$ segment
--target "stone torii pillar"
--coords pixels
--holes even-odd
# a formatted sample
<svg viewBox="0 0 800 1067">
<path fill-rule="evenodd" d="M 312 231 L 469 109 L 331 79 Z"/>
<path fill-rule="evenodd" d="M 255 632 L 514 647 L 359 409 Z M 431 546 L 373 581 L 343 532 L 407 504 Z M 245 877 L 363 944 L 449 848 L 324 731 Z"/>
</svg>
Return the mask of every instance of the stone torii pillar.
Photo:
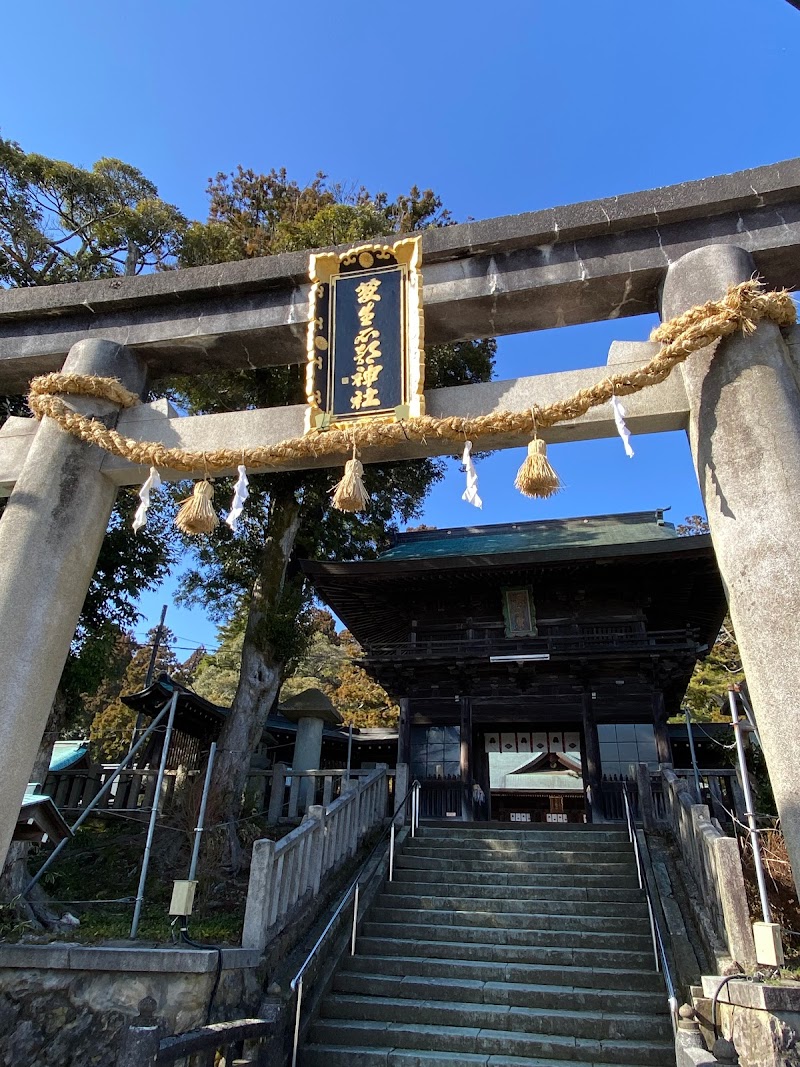
<svg viewBox="0 0 800 1067">
<path fill-rule="evenodd" d="M 116 494 L 116 486 L 99 470 L 105 454 L 97 447 L 79 442 L 46 417 L 41 423 L 0 522 L 0 660 L 3 676 L 0 686 L 0 751 L 3 757 L 3 772 L 0 776 L 0 864 L 4 860 L 31 771 L 107 527 Z M 131 351 L 114 342 L 91 338 L 73 346 L 63 366 L 65 372 L 117 377 L 130 390 L 142 394 L 146 377 L 145 365 Z M 105 400 L 69 398 L 70 406 L 115 422 L 119 407 Z"/>
<path fill-rule="evenodd" d="M 752 336 L 737 334 L 694 356 L 681 366 L 690 406 L 689 440 L 754 708 L 796 885 L 800 886 L 800 390 L 788 350 L 777 325 L 763 321 Z M 665 319 L 723 294 L 728 286 L 749 279 L 756 269 L 749 253 L 733 245 L 713 245 L 689 252 L 669 267 L 663 291 L 662 314 Z"/>
</svg>

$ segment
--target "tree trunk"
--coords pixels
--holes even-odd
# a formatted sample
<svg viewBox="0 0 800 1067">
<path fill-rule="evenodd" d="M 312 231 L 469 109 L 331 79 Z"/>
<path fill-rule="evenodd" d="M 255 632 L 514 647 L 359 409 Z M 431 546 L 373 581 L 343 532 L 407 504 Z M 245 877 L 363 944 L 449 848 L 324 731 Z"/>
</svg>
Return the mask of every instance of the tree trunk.
<svg viewBox="0 0 800 1067">
<path fill-rule="evenodd" d="M 240 678 L 234 699 L 219 739 L 209 802 L 213 822 L 227 824 L 227 848 L 229 865 L 236 871 L 241 867 L 242 856 L 236 829 L 252 754 L 260 739 L 266 718 L 277 696 L 281 684 L 285 658 L 273 639 L 286 585 L 287 569 L 299 528 L 301 507 L 292 489 L 286 488 L 271 497 L 268 534 L 261 557 L 259 574 L 252 590 L 243 647 Z"/>
</svg>

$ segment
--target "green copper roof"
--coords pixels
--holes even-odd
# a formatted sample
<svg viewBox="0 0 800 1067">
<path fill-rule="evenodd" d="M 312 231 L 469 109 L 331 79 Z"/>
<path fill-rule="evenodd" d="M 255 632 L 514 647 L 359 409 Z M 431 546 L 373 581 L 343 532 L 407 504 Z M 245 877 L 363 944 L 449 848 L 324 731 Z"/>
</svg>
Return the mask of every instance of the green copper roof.
<svg viewBox="0 0 800 1067">
<path fill-rule="evenodd" d="M 451 556 L 480 556 L 579 547 L 596 547 L 669 540 L 677 537 L 674 526 L 663 519 L 663 511 L 653 511 L 563 519 L 551 519 L 522 523 L 418 531 L 398 534 L 392 547 L 380 555 L 380 561 L 421 559 Z"/>
</svg>

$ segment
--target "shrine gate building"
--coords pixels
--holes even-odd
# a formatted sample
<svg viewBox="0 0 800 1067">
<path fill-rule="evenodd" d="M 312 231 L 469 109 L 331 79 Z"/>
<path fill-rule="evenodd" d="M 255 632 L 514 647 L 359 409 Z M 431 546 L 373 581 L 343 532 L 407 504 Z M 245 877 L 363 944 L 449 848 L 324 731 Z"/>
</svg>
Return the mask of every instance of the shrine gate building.
<svg viewBox="0 0 800 1067">
<path fill-rule="evenodd" d="M 584 822 L 617 815 L 620 784 L 636 765 L 672 762 L 666 719 L 677 714 L 695 663 L 712 647 L 725 612 L 724 592 L 708 535 L 680 537 L 659 511 L 400 533 L 387 550 L 369 562 L 303 562 L 303 568 L 318 592 L 364 647 L 364 667 L 400 705 L 398 757 L 423 784 L 422 812 L 426 817 L 547 822 Z"/>
</svg>

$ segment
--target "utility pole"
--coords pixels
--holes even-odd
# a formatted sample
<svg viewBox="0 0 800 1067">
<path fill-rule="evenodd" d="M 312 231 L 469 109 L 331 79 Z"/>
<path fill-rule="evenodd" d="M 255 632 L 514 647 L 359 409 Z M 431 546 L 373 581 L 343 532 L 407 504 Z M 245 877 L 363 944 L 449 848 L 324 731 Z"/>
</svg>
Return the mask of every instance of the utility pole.
<svg viewBox="0 0 800 1067">
<path fill-rule="evenodd" d="M 158 652 L 163 634 L 165 619 L 167 611 L 167 605 L 163 605 L 159 623 L 155 635 L 147 672 L 144 684 L 145 690 L 152 684 Z M 129 754 L 136 742 L 142 723 L 142 713 L 140 710 L 137 714 L 135 726 L 132 735 L 129 748 Z"/>
<path fill-rule="evenodd" d="M 152 684 L 158 652 L 163 634 L 165 619 L 167 611 L 167 604 L 162 607 L 160 620 L 156 632 L 145 681 L 144 686 L 146 688 Z"/>
</svg>

